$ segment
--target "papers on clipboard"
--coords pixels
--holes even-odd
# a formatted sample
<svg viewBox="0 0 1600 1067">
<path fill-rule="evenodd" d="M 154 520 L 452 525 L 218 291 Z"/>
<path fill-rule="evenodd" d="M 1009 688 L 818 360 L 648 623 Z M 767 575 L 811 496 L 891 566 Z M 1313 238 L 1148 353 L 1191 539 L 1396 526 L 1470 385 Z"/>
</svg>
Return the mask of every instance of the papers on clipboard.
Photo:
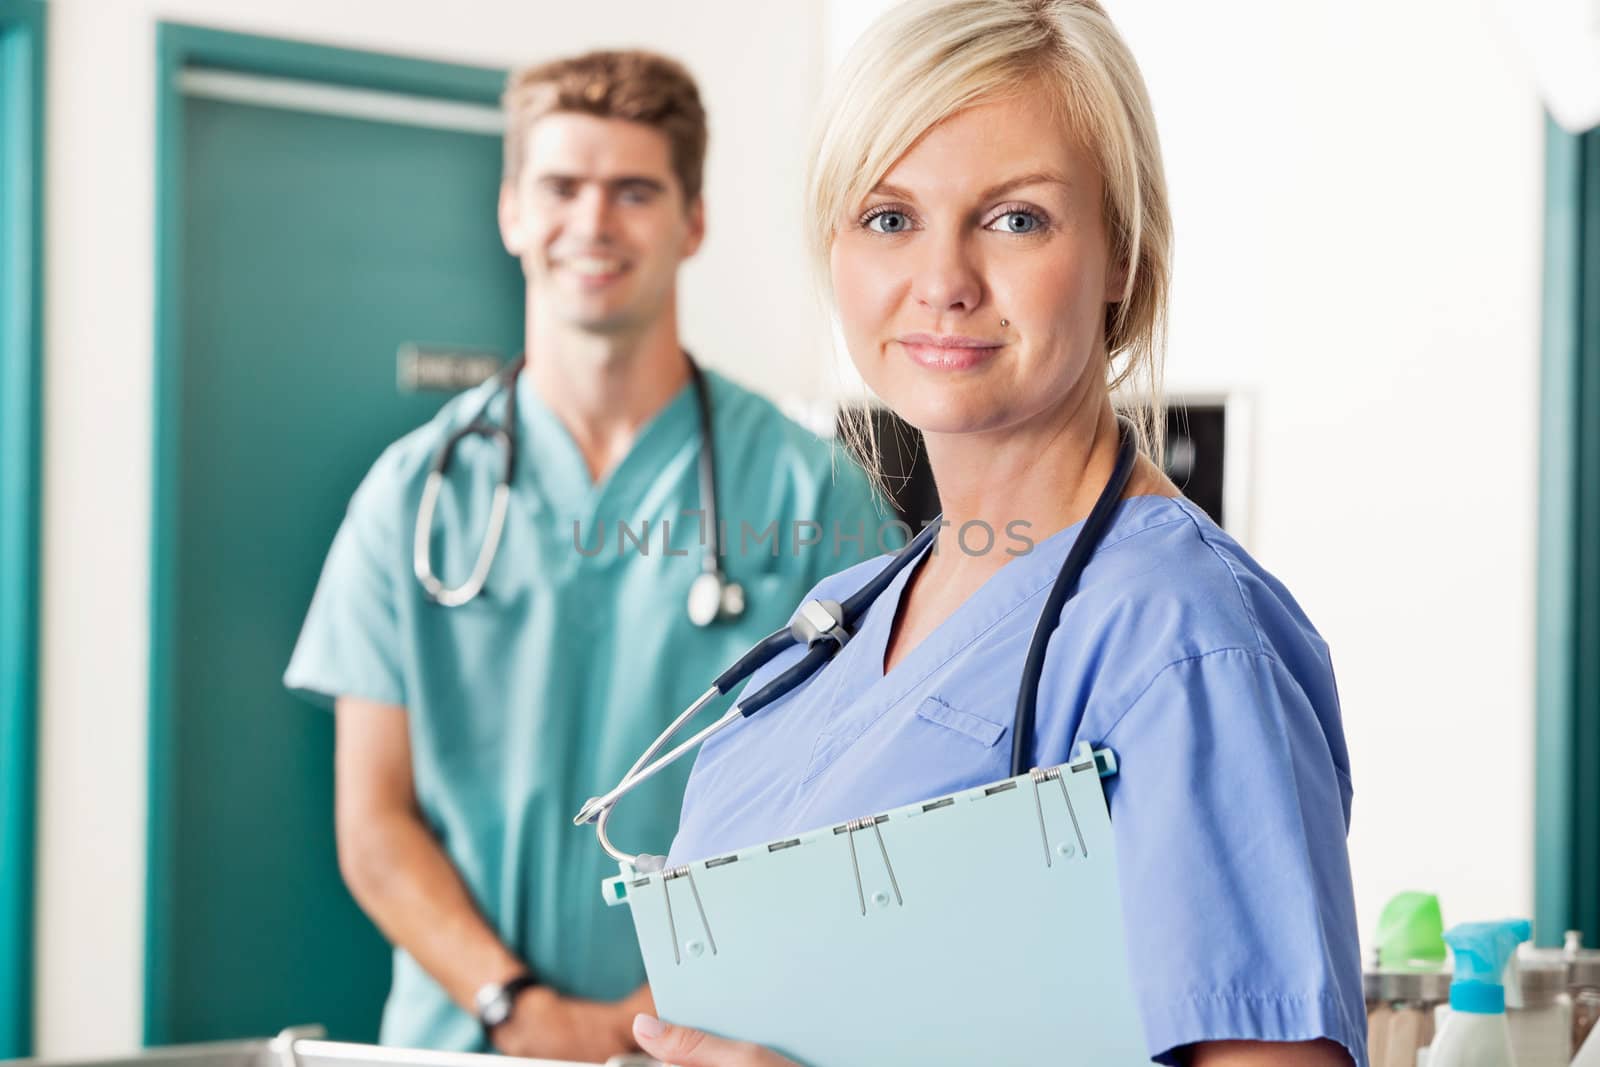
<svg viewBox="0 0 1600 1067">
<path fill-rule="evenodd" d="M 768 1046 L 810 1067 L 1048 1062 L 1099 1067 L 1149 1064 L 1129 976 L 1110 822 L 1100 778 L 1116 771 L 1112 753 L 1083 746 L 1068 764 L 648 875 L 627 872 L 602 884 L 608 904 L 629 904 L 659 1014 L 665 1020 Z"/>
</svg>

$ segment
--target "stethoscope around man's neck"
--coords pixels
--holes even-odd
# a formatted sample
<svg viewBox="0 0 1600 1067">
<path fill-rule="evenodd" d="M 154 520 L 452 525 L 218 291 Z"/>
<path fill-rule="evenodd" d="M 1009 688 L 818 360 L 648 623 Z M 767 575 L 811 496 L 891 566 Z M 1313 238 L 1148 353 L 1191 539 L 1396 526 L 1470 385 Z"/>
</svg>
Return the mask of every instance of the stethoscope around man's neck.
<svg viewBox="0 0 1600 1067">
<path fill-rule="evenodd" d="M 845 645 L 874 601 L 928 546 L 942 525 L 937 521 L 927 526 L 856 592 L 842 601 L 814 599 L 803 602 L 790 625 L 776 631 L 751 648 L 663 731 L 610 792 L 588 801 L 574 818 L 575 825 L 594 824 L 600 844 L 613 858 L 642 873 L 662 868 L 663 857 L 627 854 L 614 846 L 607 835 L 607 822 L 618 800 L 720 731 L 774 703 L 804 683 Z M 1061 565 L 1037 620 L 1024 664 L 1013 718 L 1011 776 L 1025 775 L 1031 768 L 1039 685 L 1050 638 L 1058 626 L 1063 607 L 1077 589 L 1082 573 L 1108 530 L 1136 465 L 1138 450 L 1132 427 L 1120 421 L 1118 452 L 1113 470 Z M 657 754 L 700 711 L 715 698 L 728 694 L 776 656 L 801 644 L 807 651 L 753 694 L 743 695 L 727 713 L 658 759 Z"/>
<path fill-rule="evenodd" d="M 457 607 L 472 601 L 482 592 L 502 540 L 514 481 L 521 429 L 517 419 L 518 379 L 527 361 L 521 355 L 499 374 L 497 382 L 471 420 L 445 439 L 427 475 L 417 513 L 413 542 L 413 567 L 416 578 L 431 601 L 445 607 Z M 499 442 L 504 453 L 501 474 L 493 492 L 489 520 L 472 569 L 466 580 L 456 587 L 446 586 L 433 571 L 431 553 L 434 514 L 456 447 L 468 436 L 486 436 Z M 746 607 L 743 587 L 729 579 L 723 568 L 724 544 L 718 508 L 718 487 L 709 385 L 694 359 L 685 353 L 698 413 L 700 440 L 698 459 L 698 491 L 702 521 L 702 569 L 689 588 L 687 615 L 697 627 L 742 618 Z M 491 406 L 501 392 L 506 396 L 503 417 L 498 426 L 487 418 Z"/>
</svg>

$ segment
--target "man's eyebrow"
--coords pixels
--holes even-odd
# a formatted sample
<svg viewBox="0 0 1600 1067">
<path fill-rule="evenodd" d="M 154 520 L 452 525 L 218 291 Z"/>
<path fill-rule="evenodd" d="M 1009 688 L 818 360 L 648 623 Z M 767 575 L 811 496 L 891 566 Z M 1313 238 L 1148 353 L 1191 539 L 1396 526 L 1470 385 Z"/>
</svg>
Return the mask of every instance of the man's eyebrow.
<svg viewBox="0 0 1600 1067">
<path fill-rule="evenodd" d="M 1058 184 L 1070 187 L 1073 183 L 1061 174 L 1053 171 L 1035 171 L 1008 179 L 985 189 L 977 199 L 990 200 L 1016 189 L 1038 184 Z M 908 191 L 883 181 L 869 191 L 869 196 L 882 196 L 904 200 L 915 200 L 914 196 Z"/>
<path fill-rule="evenodd" d="M 622 189 L 626 188 L 639 189 L 646 189 L 657 192 L 665 192 L 666 184 L 657 178 L 639 175 L 613 177 L 607 180 L 606 184 L 613 189 Z"/>
<path fill-rule="evenodd" d="M 656 192 L 664 192 L 667 186 L 664 182 L 654 177 L 643 175 L 623 175 L 598 180 L 612 190 L 625 189 L 646 189 Z M 537 179 L 539 183 L 576 185 L 597 180 L 587 176 L 554 172 L 546 172 L 538 175 Z"/>
</svg>

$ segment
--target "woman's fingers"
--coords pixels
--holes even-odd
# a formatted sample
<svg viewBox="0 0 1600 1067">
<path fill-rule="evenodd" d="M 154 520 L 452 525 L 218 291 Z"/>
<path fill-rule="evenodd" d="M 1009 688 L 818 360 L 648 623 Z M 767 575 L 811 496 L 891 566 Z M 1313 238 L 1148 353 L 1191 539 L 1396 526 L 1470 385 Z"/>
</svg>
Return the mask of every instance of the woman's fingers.
<svg viewBox="0 0 1600 1067">
<path fill-rule="evenodd" d="M 646 1052 L 665 1063 L 680 1067 L 792 1067 L 792 1062 L 767 1050 L 747 1043 L 732 1041 L 689 1028 L 668 1024 L 650 1015 L 640 1014 L 634 1019 L 633 1030 L 635 1038 Z"/>
</svg>

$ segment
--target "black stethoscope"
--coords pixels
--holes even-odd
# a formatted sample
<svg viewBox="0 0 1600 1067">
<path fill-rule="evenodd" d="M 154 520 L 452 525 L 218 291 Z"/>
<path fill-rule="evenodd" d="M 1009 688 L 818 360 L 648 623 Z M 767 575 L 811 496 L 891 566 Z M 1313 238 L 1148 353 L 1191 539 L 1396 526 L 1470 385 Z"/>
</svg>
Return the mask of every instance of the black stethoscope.
<svg viewBox="0 0 1600 1067">
<path fill-rule="evenodd" d="M 922 530 L 880 572 L 844 601 L 808 600 L 802 604 L 792 623 L 763 639 L 713 682 L 712 687 L 680 714 L 635 763 L 614 789 L 602 796 L 589 799 L 574 819 L 575 826 L 593 822 L 601 845 L 615 859 L 643 873 L 660 869 L 663 858 L 628 854 L 617 849 L 607 837 L 606 824 L 619 799 L 724 728 L 759 711 L 796 689 L 844 646 L 873 602 L 936 536 L 940 524 L 936 521 Z M 1011 776 L 1029 771 L 1039 685 L 1048 643 L 1059 622 L 1063 606 L 1076 591 L 1081 574 L 1103 538 L 1130 479 L 1139 452 L 1130 426 L 1120 423 L 1118 456 L 1111 474 L 1059 570 L 1034 629 L 1023 670 L 1014 717 L 1012 737 Z M 714 698 L 728 693 L 779 654 L 802 643 L 808 648 L 803 656 L 752 695 L 744 697 L 722 717 L 657 760 L 656 755 L 686 723 Z"/>
<path fill-rule="evenodd" d="M 413 561 L 415 576 L 430 599 L 444 607 L 458 607 L 479 596 L 495 559 L 504 530 L 514 478 L 519 439 L 516 382 L 527 361 L 521 355 L 498 375 L 498 382 L 472 419 L 448 437 L 435 456 L 423 489 L 414 532 Z M 475 434 L 499 440 L 505 453 L 501 476 L 493 492 L 489 522 L 472 571 L 461 585 L 449 588 L 434 574 L 431 561 L 431 536 L 435 510 L 454 451 L 462 439 Z M 723 547 L 717 504 L 717 484 L 710 390 L 698 365 L 685 353 L 697 405 L 701 438 L 698 459 L 699 495 L 704 526 L 702 570 L 689 588 L 687 615 L 694 624 L 703 627 L 718 621 L 736 620 L 746 612 L 743 586 L 729 579 L 722 567 Z M 494 398 L 502 391 L 506 396 L 504 417 L 499 426 L 489 421 L 487 415 Z"/>
</svg>

